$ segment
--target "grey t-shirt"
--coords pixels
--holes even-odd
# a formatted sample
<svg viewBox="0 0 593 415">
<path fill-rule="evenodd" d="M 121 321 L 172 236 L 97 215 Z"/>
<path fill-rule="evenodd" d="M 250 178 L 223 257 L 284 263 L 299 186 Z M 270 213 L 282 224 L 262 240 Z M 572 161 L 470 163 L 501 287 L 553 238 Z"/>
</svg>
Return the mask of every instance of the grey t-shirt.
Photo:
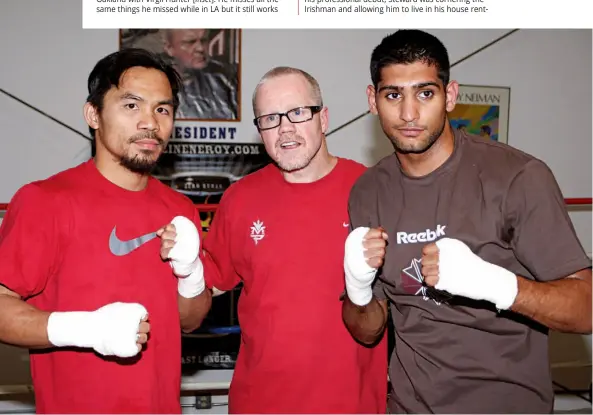
<svg viewBox="0 0 593 415">
<path fill-rule="evenodd" d="M 394 350 L 390 362 L 390 377 L 393 388 L 389 404 L 391 413 L 551 413 L 553 409 L 553 393 L 549 369 L 547 328 L 512 312 L 497 312 L 493 304 L 464 298 L 444 296 L 424 285 L 421 273 L 421 249 L 426 244 L 443 237 L 461 239 L 481 258 L 532 280 L 547 281 L 558 279 L 591 266 L 591 262 L 581 246 L 565 208 L 563 196 L 550 170 L 542 161 L 506 145 L 455 131 L 455 151 L 444 164 L 428 176 L 413 178 L 403 175 L 396 155 L 388 156 L 364 174 L 352 189 L 349 205 L 351 226 L 383 226 L 389 235 L 385 262 L 375 281 L 374 294 L 381 299 L 388 299 L 396 334 Z"/>
</svg>

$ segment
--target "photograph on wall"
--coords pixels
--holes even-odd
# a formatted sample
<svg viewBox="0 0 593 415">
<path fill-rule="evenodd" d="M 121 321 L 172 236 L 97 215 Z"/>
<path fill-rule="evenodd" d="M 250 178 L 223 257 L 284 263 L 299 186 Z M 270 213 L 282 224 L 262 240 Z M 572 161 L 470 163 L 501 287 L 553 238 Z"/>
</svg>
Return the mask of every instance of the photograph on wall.
<svg viewBox="0 0 593 415">
<path fill-rule="evenodd" d="M 238 128 L 233 124 L 219 125 L 210 122 L 241 121 L 241 79 L 240 75 L 241 53 L 241 31 L 237 29 L 121 29 L 120 34 L 120 49 L 135 47 L 146 49 L 156 53 L 176 68 L 183 78 L 183 88 L 180 94 L 180 106 L 176 113 L 176 123 L 169 141 L 152 175 L 173 189 L 189 197 L 199 207 L 203 239 L 207 238 L 208 232 L 216 213 L 217 206 L 224 192 L 235 182 L 269 164 L 270 160 L 262 143 L 239 142 Z M 211 310 L 197 330 L 182 335 L 182 372 L 184 376 L 191 376 L 202 370 L 226 370 L 234 368 L 239 348 L 241 336 L 237 316 L 237 304 L 242 288 L 241 283 L 233 289 L 213 298 Z"/>
<path fill-rule="evenodd" d="M 120 29 L 119 49 L 136 47 L 146 49 L 159 55 L 175 67 L 183 79 L 183 90 L 180 94 L 180 105 L 176 113 L 177 121 L 241 121 L 240 99 L 241 87 L 241 29 L 196 29 Z"/>
<path fill-rule="evenodd" d="M 458 97 L 455 108 L 449 115 L 450 121 L 453 128 L 467 131 L 468 133 L 483 137 L 487 139 L 508 144 L 508 129 L 510 102 L 510 88 L 503 87 L 465 85 L 460 85 Z"/>
</svg>

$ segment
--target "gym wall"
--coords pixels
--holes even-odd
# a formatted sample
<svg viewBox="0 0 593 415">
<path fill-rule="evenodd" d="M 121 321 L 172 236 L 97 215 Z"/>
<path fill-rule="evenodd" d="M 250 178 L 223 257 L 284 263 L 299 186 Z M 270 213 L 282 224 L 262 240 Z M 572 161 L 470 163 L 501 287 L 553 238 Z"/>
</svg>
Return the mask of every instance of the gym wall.
<svg viewBox="0 0 593 415">
<path fill-rule="evenodd" d="M 99 58 L 118 49 L 119 33 L 114 30 L 81 30 L 81 3 L 68 0 L 37 1 L 21 0 L 4 3 L 0 15 L 0 69 L 0 88 L 48 115 L 43 115 L 4 93 L 0 93 L 0 122 L 3 134 L 0 144 L 0 203 L 7 203 L 19 187 L 31 181 L 41 179 L 86 160 L 90 155 L 90 144 L 81 136 L 89 136 L 82 115 L 88 73 Z M 592 109 L 590 92 L 592 88 L 591 64 L 592 50 L 591 30 L 519 30 L 459 63 L 452 70 L 452 78 L 463 84 L 511 87 L 508 143 L 545 161 L 553 171 L 566 197 L 591 197 Z M 243 30 L 241 47 L 241 121 L 189 123 L 202 126 L 237 127 L 235 142 L 256 142 L 257 134 L 252 123 L 251 94 L 260 77 L 273 66 L 288 65 L 305 69 L 319 80 L 330 117 L 330 132 L 367 111 L 365 89 L 370 80 L 368 67 L 371 50 L 391 30 Z M 331 153 L 372 165 L 393 150 L 382 133 L 375 117 L 366 115 L 328 136 Z M 551 336 L 552 363 L 559 367 L 566 367 L 558 377 L 584 367 L 590 378 L 591 336 L 555 335 Z M 451 62 L 455 63 L 506 34 L 510 30 L 431 30 L 449 49 Z M 0 385 L 29 383 L 28 359 L 25 351 L 0 345 Z M 591 210 L 587 209 L 570 213 L 586 251 L 591 252 Z M 7 405 L 0 399 L 0 411 Z"/>
</svg>

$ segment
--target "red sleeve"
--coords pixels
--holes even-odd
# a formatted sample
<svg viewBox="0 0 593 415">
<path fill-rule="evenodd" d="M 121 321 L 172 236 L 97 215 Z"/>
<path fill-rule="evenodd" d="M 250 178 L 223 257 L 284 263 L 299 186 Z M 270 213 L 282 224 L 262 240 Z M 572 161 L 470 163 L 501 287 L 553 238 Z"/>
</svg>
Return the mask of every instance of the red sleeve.
<svg viewBox="0 0 593 415">
<path fill-rule="evenodd" d="M 228 291 L 232 289 L 241 281 L 240 277 L 236 272 L 232 263 L 231 251 L 230 222 L 230 215 L 227 213 L 229 204 L 228 189 L 221 199 L 220 203 L 216 211 L 207 235 L 204 240 L 204 250 L 205 260 L 204 264 L 206 285 L 210 288 L 215 287 L 222 291 Z"/>
<path fill-rule="evenodd" d="M 55 197 L 48 194 L 37 184 L 29 184 L 24 186 L 13 196 L 5 216 L 0 225 L 0 283 L 25 299 L 42 292 L 51 276 L 56 273 L 59 265 L 59 257 L 62 246 L 60 236 L 59 213 L 64 207 L 57 210 L 52 208 L 55 203 Z"/>
</svg>

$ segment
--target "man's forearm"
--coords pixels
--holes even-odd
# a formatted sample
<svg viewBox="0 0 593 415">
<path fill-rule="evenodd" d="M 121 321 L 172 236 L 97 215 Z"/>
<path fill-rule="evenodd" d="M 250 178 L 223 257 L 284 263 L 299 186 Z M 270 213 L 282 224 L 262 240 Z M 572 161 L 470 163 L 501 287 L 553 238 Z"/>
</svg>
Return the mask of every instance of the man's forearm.
<svg viewBox="0 0 593 415">
<path fill-rule="evenodd" d="M 364 306 L 359 306 L 351 302 L 347 295 L 346 295 L 343 301 L 342 312 L 342 317 L 347 328 L 354 338 L 360 342 L 369 345 L 374 344 L 380 338 L 384 331 L 387 320 L 387 305 L 385 301 L 379 302 L 374 296 L 368 305 Z"/>
<path fill-rule="evenodd" d="M 198 328 L 211 308 L 212 300 L 212 295 L 210 290 L 206 288 L 202 293 L 195 297 L 191 298 L 187 298 L 180 295 L 178 296 L 178 300 L 181 328 L 183 332 L 188 333 Z"/>
<path fill-rule="evenodd" d="M 592 329 L 591 298 L 591 270 L 585 270 L 563 279 L 547 282 L 535 282 L 522 277 L 518 277 L 518 294 L 510 310 L 524 315 L 556 331 L 591 334 Z"/>
<path fill-rule="evenodd" d="M 30 305 L 20 299 L 8 294 L 0 293 L 0 342 L 16 346 L 33 349 L 38 349 L 52 347 L 48 339 L 47 328 L 47 324 L 50 313 L 41 311 Z"/>
</svg>

